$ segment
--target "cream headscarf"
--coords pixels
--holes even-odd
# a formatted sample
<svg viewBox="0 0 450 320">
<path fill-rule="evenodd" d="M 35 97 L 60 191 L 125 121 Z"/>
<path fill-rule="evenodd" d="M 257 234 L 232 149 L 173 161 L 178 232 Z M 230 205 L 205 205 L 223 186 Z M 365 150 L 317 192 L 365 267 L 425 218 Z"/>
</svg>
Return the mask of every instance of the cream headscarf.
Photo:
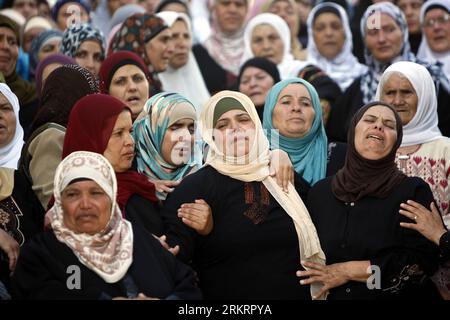
<svg viewBox="0 0 450 320">
<path fill-rule="evenodd" d="M 84 151 L 72 152 L 61 162 L 56 170 L 54 182 L 54 193 L 55 203 L 46 216 L 49 220 L 54 233 L 57 239 L 68 246 L 82 263 L 97 274 L 108 283 L 114 283 L 123 278 L 132 262 L 133 248 L 133 232 L 130 222 L 123 219 L 119 208 L 115 201 L 117 193 L 117 183 L 114 171 L 109 162 L 100 154 Z M 94 235 L 83 233 L 76 233 L 64 225 L 61 197 L 63 191 L 74 179 L 85 178 L 95 181 L 108 195 L 112 202 L 110 219 L 104 230 Z"/>
<path fill-rule="evenodd" d="M 206 165 L 210 165 L 222 174 L 238 180 L 246 182 L 255 181 L 261 181 L 275 199 L 292 219 L 294 223 L 298 237 L 301 261 L 307 261 L 325 264 L 325 256 L 321 248 L 316 229 L 304 204 L 293 185 L 289 184 L 288 189 L 289 193 L 286 193 L 279 187 L 274 178 L 269 176 L 269 143 L 263 132 L 261 124 L 255 107 L 250 99 L 245 95 L 241 93 L 232 91 L 222 91 L 211 97 L 205 106 L 200 119 L 200 128 L 202 137 L 209 146 L 209 149 L 206 161 Z M 240 157 L 227 156 L 222 153 L 215 143 L 213 137 L 213 120 L 215 107 L 220 100 L 227 97 L 231 97 L 239 101 L 243 106 L 255 125 L 255 138 L 248 154 Z M 314 297 L 316 292 L 320 289 L 320 285 L 316 283 L 311 286 L 311 295 Z M 320 300 L 325 297 L 319 297 Z"/>
<path fill-rule="evenodd" d="M 24 137 L 24 133 L 23 129 L 20 124 L 19 119 L 19 102 L 17 97 L 11 90 L 8 85 L 0 82 L 0 92 L 4 95 L 11 105 L 12 105 L 16 120 L 16 129 L 12 141 L 4 147 L 0 147 L 0 167 L 8 168 L 17 169 L 19 159 L 20 159 L 22 147 L 24 143 L 23 139 Z"/>
</svg>

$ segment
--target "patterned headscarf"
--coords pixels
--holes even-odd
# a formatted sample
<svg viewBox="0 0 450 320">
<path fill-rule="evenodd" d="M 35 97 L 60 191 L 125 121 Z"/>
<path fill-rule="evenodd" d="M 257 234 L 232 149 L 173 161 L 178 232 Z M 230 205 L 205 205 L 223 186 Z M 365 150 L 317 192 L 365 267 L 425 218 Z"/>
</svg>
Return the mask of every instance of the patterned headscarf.
<svg viewBox="0 0 450 320">
<path fill-rule="evenodd" d="M 52 8 L 51 14 L 52 16 L 52 18 L 56 23 L 59 11 L 63 5 L 64 6 L 67 3 L 75 3 L 81 5 L 86 11 L 89 16 L 89 14 L 91 10 L 91 7 L 89 1 L 83 0 L 58 0 Z"/>
<path fill-rule="evenodd" d="M 61 40 L 63 35 L 63 34 L 60 30 L 47 30 L 42 32 L 36 37 L 32 40 L 29 55 L 30 67 L 30 71 L 34 73 L 36 69 L 39 62 L 39 57 L 38 59 L 39 51 L 49 42 L 57 39 Z"/>
<path fill-rule="evenodd" d="M 147 55 L 145 48 L 145 44 L 156 36 L 168 27 L 162 19 L 154 15 L 138 13 L 126 19 L 118 31 L 115 35 L 111 45 L 111 48 L 113 52 L 124 50 L 134 52 L 144 60 L 152 77 L 157 90 L 161 91 L 161 85 Z"/>
<path fill-rule="evenodd" d="M 137 120 L 134 124 L 133 134 L 136 144 L 136 154 L 138 171 L 145 174 L 148 178 L 159 180 L 171 180 L 173 181 L 181 179 L 195 167 L 200 165 L 194 161 L 193 155 L 188 162 L 180 166 L 174 166 L 166 162 L 162 155 L 162 145 L 167 130 L 172 124 L 181 119 L 188 118 L 196 121 L 196 111 L 194 106 L 188 99 L 177 93 L 172 93 L 164 92 L 155 95 L 148 100 L 144 108 L 144 118 Z M 157 192 L 158 199 L 164 200 L 168 194 Z M 166 172 L 163 168 L 171 169 L 173 172 Z M 193 152 L 195 146 L 193 146 L 191 152 Z"/>
<path fill-rule="evenodd" d="M 105 40 L 103 35 L 101 31 L 87 23 L 79 23 L 81 24 L 76 24 L 69 27 L 65 30 L 63 36 L 60 48 L 61 53 L 71 57 L 75 57 L 76 52 L 82 43 L 87 40 L 93 40 L 98 42 L 102 50 L 103 55 L 105 52 Z"/>
<path fill-rule="evenodd" d="M 133 253 L 133 231 L 130 222 L 123 219 L 119 208 L 115 201 L 117 192 L 117 183 L 114 171 L 110 163 L 100 154 L 84 151 L 78 151 L 67 156 L 59 165 L 56 171 L 54 181 L 54 194 L 55 202 L 52 208 L 47 212 L 47 217 L 51 224 L 52 229 L 57 239 L 71 249 L 80 262 L 90 269 L 108 283 L 115 283 L 122 279 L 132 263 Z M 111 202 L 110 218 L 104 229 L 93 235 L 82 233 L 76 233 L 64 224 L 64 213 L 62 205 L 62 191 L 73 181 L 80 178 L 93 180 L 105 191 Z"/>
<path fill-rule="evenodd" d="M 12 141 L 8 144 L 0 148 L 0 167 L 7 168 L 17 169 L 19 159 L 20 159 L 21 152 L 24 141 L 24 133 L 23 129 L 20 124 L 19 119 L 19 108 L 20 110 L 19 102 L 17 97 L 11 90 L 8 85 L 0 82 L 0 93 L 4 95 L 11 105 L 12 105 L 16 120 L 16 129 Z"/>
<path fill-rule="evenodd" d="M 280 148 L 288 153 L 296 172 L 302 176 L 308 183 L 313 184 L 324 178 L 326 174 L 327 158 L 327 138 L 322 119 L 322 109 L 317 92 L 311 84 L 304 80 L 299 78 L 293 78 L 284 80 L 274 85 L 267 95 L 264 109 L 263 126 L 273 149 Z M 290 84 L 296 84 L 305 86 L 311 97 L 312 106 L 315 112 L 314 120 L 308 133 L 303 138 L 292 138 L 286 137 L 279 133 L 278 128 L 274 128 L 272 120 L 274 109 L 277 104 L 278 98 L 282 90 Z"/>
<path fill-rule="evenodd" d="M 415 61 L 415 56 L 411 51 L 408 38 L 409 38 L 407 23 L 403 14 L 399 8 L 393 4 L 388 2 L 382 2 L 369 6 L 366 10 L 361 20 L 360 28 L 363 40 L 365 39 L 366 33 L 366 28 L 368 20 L 373 14 L 379 14 L 383 13 L 389 15 L 395 22 L 401 30 L 403 37 L 402 41 L 403 45 L 401 50 L 398 56 L 393 58 L 393 60 L 387 63 L 381 63 L 375 59 L 366 46 L 365 49 L 365 56 L 366 64 L 369 69 L 361 78 L 361 90 L 363 94 L 363 103 L 366 104 L 373 101 L 377 88 L 380 77 L 389 65 L 397 61 Z"/>
</svg>

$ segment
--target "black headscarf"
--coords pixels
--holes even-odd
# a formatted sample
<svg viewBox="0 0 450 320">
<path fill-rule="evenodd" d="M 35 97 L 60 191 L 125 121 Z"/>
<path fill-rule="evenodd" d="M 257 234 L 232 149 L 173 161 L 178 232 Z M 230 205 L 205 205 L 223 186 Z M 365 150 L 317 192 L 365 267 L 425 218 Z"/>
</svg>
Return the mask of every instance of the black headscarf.
<svg viewBox="0 0 450 320">
<path fill-rule="evenodd" d="M 355 115 L 352 120 L 348 133 L 348 146 L 345 164 L 332 179 L 332 191 L 336 198 L 344 202 L 354 202 L 366 196 L 370 196 L 378 198 L 386 198 L 394 187 L 407 177 L 396 166 L 395 161 L 396 151 L 401 145 L 403 133 L 401 119 L 395 110 L 389 105 L 385 103 L 376 101 L 363 106 Z M 357 151 L 355 147 L 355 130 L 356 126 L 369 108 L 379 105 L 386 107 L 393 111 L 396 119 L 397 141 L 388 155 L 381 159 L 375 160 L 364 159 Z"/>
<path fill-rule="evenodd" d="M 43 88 L 40 107 L 31 128 L 31 133 L 44 124 L 51 122 L 59 124 L 63 126 L 67 126 L 70 113 L 75 103 L 83 97 L 90 94 L 99 93 L 98 83 L 94 76 L 87 70 L 77 65 L 63 65 L 52 72 L 48 77 Z"/>
</svg>

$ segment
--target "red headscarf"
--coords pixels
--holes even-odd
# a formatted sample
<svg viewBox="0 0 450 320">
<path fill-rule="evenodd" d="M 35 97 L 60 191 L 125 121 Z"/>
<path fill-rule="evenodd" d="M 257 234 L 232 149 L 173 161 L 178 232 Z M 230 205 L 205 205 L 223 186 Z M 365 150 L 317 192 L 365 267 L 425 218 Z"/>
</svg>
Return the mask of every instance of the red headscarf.
<svg viewBox="0 0 450 320">
<path fill-rule="evenodd" d="M 105 59 L 102 63 L 99 73 L 100 85 L 100 89 L 102 93 L 109 93 L 109 88 L 113 77 L 116 71 L 121 67 L 127 65 L 134 65 L 140 69 L 144 73 L 146 77 L 149 82 L 149 87 L 153 86 L 152 85 L 152 80 L 149 73 L 146 65 L 142 58 L 135 53 L 130 51 L 120 51 L 113 53 Z"/>
<path fill-rule="evenodd" d="M 121 112 L 129 108 L 123 102 L 111 96 L 102 94 L 92 94 L 84 97 L 78 101 L 71 112 L 65 136 L 62 157 L 64 158 L 71 153 L 77 151 L 89 151 L 103 154 L 106 149 L 117 119 Z M 130 197 L 134 194 L 138 194 L 154 202 L 158 201 L 155 195 L 155 188 L 153 184 L 149 182 L 146 176 L 131 170 L 125 172 L 116 174 L 118 185 L 117 201 L 123 213 L 125 213 L 125 207 Z"/>
</svg>

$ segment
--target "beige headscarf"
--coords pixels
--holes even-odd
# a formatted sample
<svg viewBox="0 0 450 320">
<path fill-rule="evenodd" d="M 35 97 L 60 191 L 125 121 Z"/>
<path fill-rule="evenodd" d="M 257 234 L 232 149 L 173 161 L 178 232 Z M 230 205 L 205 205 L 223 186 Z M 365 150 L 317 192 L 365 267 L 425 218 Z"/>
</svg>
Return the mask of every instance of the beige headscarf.
<svg viewBox="0 0 450 320">
<path fill-rule="evenodd" d="M 60 163 L 56 171 L 54 182 L 54 192 L 55 202 L 52 208 L 48 211 L 47 215 L 54 233 L 57 239 L 68 246 L 82 263 L 97 274 L 108 283 L 114 283 L 123 278 L 132 262 L 133 244 L 133 233 L 130 222 L 124 220 L 115 199 L 117 194 L 117 183 L 114 171 L 109 162 L 100 154 L 84 151 L 78 151 L 70 154 Z M 70 182 L 79 178 L 87 178 L 96 182 L 108 195 L 112 202 L 110 219 L 105 229 L 94 235 L 83 233 L 76 233 L 64 225 L 61 195 Z"/>
<path fill-rule="evenodd" d="M 288 193 L 286 193 L 279 187 L 274 178 L 269 176 L 269 143 L 264 133 L 255 107 L 250 99 L 245 95 L 241 93 L 232 91 L 221 91 L 209 99 L 202 112 L 200 122 L 200 128 L 202 137 L 209 146 L 209 149 L 206 161 L 206 165 L 210 165 L 216 169 L 220 173 L 235 179 L 246 182 L 255 181 L 261 181 L 275 199 L 292 219 L 294 223 L 298 237 L 301 261 L 307 261 L 325 264 L 325 256 L 321 248 L 316 229 L 302 200 L 291 183 L 288 187 Z M 213 139 L 213 120 L 215 107 L 220 100 L 227 97 L 231 97 L 239 101 L 243 106 L 255 125 L 255 138 L 248 154 L 240 157 L 233 157 L 224 155 L 217 146 Z M 314 296 L 316 292 L 320 289 L 321 285 L 314 283 L 311 287 L 311 295 Z M 324 299 L 324 297 L 319 297 L 319 299 Z"/>
<path fill-rule="evenodd" d="M 0 168 L 0 201 L 5 199 L 11 196 L 13 191 L 14 183 L 14 169 L 8 168 Z"/>
</svg>

